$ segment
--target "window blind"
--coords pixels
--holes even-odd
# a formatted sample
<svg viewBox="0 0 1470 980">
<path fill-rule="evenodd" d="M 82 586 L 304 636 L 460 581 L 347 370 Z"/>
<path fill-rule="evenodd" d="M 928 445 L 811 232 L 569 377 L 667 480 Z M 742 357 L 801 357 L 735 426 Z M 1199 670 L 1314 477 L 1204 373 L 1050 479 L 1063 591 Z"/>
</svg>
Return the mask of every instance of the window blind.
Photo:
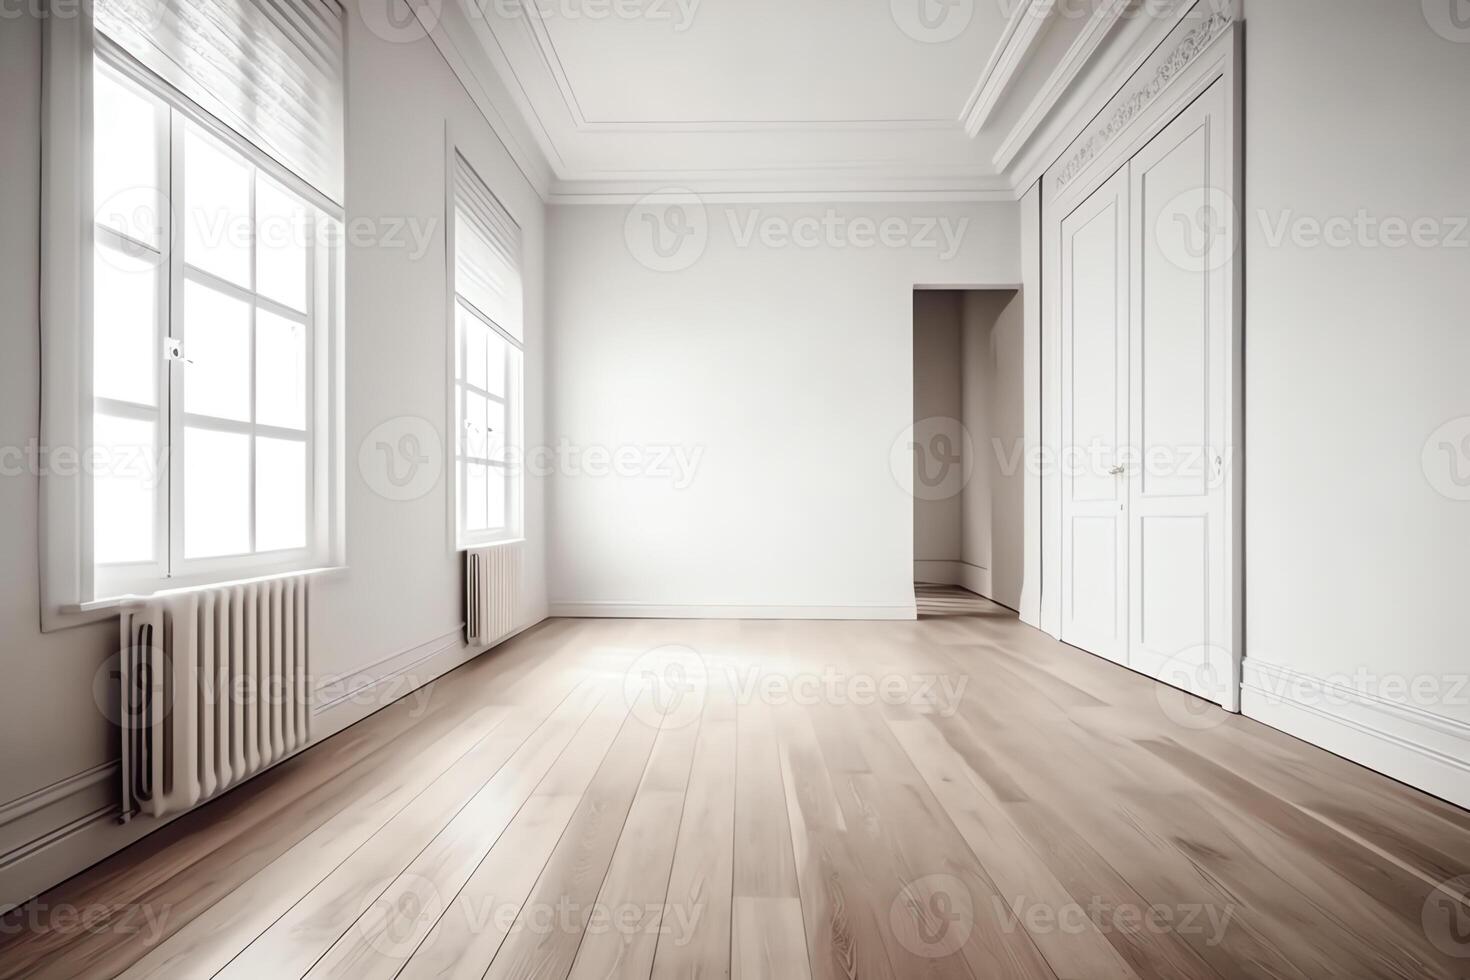
<svg viewBox="0 0 1470 980">
<path fill-rule="evenodd" d="M 463 158 L 456 152 L 454 172 L 455 192 L 455 288 L 458 295 L 517 342 L 523 339 L 522 291 L 520 262 L 521 232 L 506 210 Z"/>
<path fill-rule="evenodd" d="M 94 0 L 96 28 L 135 59 L 339 207 L 343 200 L 343 56 L 344 12 L 337 0 Z"/>
</svg>

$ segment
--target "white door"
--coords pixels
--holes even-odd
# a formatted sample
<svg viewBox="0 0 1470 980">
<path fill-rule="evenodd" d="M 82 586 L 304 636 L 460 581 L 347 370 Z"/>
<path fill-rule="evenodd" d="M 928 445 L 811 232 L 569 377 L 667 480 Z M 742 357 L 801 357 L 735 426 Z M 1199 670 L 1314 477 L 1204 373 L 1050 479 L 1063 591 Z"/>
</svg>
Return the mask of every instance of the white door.
<svg viewBox="0 0 1470 980">
<path fill-rule="evenodd" d="M 1129 166 L 1131 306 L 1128 328 L 1130 391 L 1127 490 L 1128 666 L 1232 709 L 1237 695 L 1229 618 L 1233 577 L 1229 508 L 1232 467 L 1233 275 L 1236 230 L 1230 193 L 1233 183 L 1224 83 L 1218 81 L 1135 156 Z"/>
<path fill-rule="evenodd" d="M 1062 640 L 1125 665 L 1128 649 L 1127 563 L 1128 559 L 1127 492 L 1122 449 L 1128 438 L 1129 180 L 1125 167 L 1061 222 L 1061 358 L 1062 380 L 1061 458 L 1057 461 L 1062 493 Z"/>
</svg>

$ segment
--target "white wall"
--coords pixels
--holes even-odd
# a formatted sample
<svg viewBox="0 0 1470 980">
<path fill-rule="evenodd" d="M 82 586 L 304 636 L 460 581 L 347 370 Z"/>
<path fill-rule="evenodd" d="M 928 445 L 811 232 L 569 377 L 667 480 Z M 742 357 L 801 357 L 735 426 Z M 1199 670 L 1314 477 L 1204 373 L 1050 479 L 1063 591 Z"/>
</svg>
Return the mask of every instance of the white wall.
<svg viewBox="0 0 1470 980">
<path fill-rule="evenodd" d="M 983 570 L 981 594 L 1017 610 L 1024 577 L 1024 422 L 1023 305 L 1020 291 L 992 292 L 968 291 L 962 294 L 960 355 L 963 368 L 961 419 L 969 432 L 974 455 L 972 472 L 962 495 L 962 559 L 969 568 Z"/>
<path fill-rule="evenodd" d="M 914 400 L 913 421 L 917 424 L 934 419 L 961 420 L 963 398 L 960 316 L 962 293 L 950 290 L 920 290 L 913 293 L 913 370 Z M 913 500 L 915 581 L 951 584 L 951 570 L 926 567 L 924 563 L 956 563 L 962 558 L 962 497 L 959 493 L 939 495 L 933 499 L 921 494 Z M 923 480 L 916 468 L 933 464 L 916 452 L 914 461 L 916 487 Z M 958 425 L 953 435 L 959 436 Z"/>
<path fill-rule="evenodd" d="M 1453 478 L 1470 476 L 1470 323 L 1470 233 L 1459 230 L 1452 245 L 1386 247 L 1376 234 L 1349 233 L 1349 248 L 1310 243 L 1310 225 L 1334 219 L 1423 220 L 1451 230 L 1470 215 L 1470 112 L 1470 30 L 1449 41 L 1432 30 L 1426 11 L 1448 26 L 1452 4 L 1389 3 L 1378 0 L 1298 0 L 1249 4 L 1246 52 L 1247 682 L 1286 694 L 1285 705 L 1248 690 L 1245 710 L 1378 768 L 1470 805 L 1470 663 L 1463 610 L 1470 587 L 1470 492 Z M 1301 219 L 1309 237 L 1275 243 L 1268 231 L 1287 218 Z M 1352 692 L 1328 698 L 1316 684 L 1325 678 Z"/>
<path fill-rule="evenodd" d="M 674 446 L 703 453 L 692 482 L 682 489 L 666 478 L 561 474 L 551 486 L 549 525 L 555 529 L 548 584 L 554 612 L 657 611 L 672 615 L 719 611 L 737 615 L 824 614 L 854 616 L 912 615 L 913 506 L 893 451 L 912 421 L 912 290 L 915 285 L 1015 285 L 1020 275 L 1016 205 L 729 205 L 711 202 L 698 207 L 708 233 L 702 255 L 679 272 L 648 269 L 641 212 L 613 206 L 554 206 L 549 221 L 550 423 L 558 435 L 581 447 Z M 935 217 L 968 222 L 952 259 L 940 247 L 872 245 L 850 220 L 856 218 L 894 219 L 920 233 Z M 775 231 L 745 239 L 752 220 Z M 811 246 L 782 242 L 783 226 Z"/>
<path fill-rule="evenodd" d="M 445 267 L 443 238 L 445 125 L 447 119 L 466 154 L 520 222 L 525 233 L 527 350 L 527 438 L 532 443 L 543 441 L 542 378 L 544 210 L 430 41 L 388 44 L 373 35 L 352 15 L 348 32 L 347 216 L 436 222 L 427 254 L 395 247 L 354 248 L 347 257 L 347 574 L 317 583 L 311 622 L 312 669 L 318 676 L 357 673 L 359 681 L 387 680 L 314 720 L 314 735 L 326 735 L 471 655 L 459 641 L 461 570 L 447 540 L 445 479 L 417 501 L 392 502 L 374 493 L 358 463 L 357 446 L 377 424 L 401 416 L 421 416 L 446 433 Z M 117 647 L 114 622 L 43 635 L 39 630 L 36 474 L 8 469 L 0 478 L 0 675 L 0 740 L 7 748 L 0 760 L 0 904 L 18 900 L 82 868 L 159 824 L 146 818 L 118 827 L 107 809 L 116 805 L 116 737 L 93 697 L 93 682 Z M 40 25 L 31 17 L 7 18 L 0 33 L 0 171 L 0 296 L 0 366 L 0 448 L 23 447 L 38 435 L 39 313 Z M 545 616 L 542 484 L 532 480 L 527 499 L 527 622 Z M 74 822 L 55 842 L 28 853 L 29 844 Z"/>
</svg>

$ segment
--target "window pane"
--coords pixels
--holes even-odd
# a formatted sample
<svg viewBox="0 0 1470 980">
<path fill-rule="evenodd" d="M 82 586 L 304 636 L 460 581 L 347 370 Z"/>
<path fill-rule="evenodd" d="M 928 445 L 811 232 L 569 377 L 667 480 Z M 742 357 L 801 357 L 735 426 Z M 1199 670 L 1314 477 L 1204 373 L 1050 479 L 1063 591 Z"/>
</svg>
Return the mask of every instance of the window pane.
<svg viewBox="0 0 1470 980">
<path fill-rule="evenodd" d="M 95 247 L 93 317 L 94 391 L 96 395 L 151 406 L 157 403 L 157 370 L 162 357 L 162 342 L 157 330 L 158 267 L 155 262 L 130 256 L 99 241 Z"/>
<path fill-rule="evenodd" d="M 487 450 L 486 429 L 486 398 L 472 391 L 467 391 L 465 398 L 465 422 L 463 429 L 465 438 L 463 454 L 475 458 L 485 458 Z"/>
<path fill-rule="evenodd" d="M 487 388 L 486 362 L 487 348 L 490 330 L 484 323 L 458 306 L 461 328 L 465 333 L 464 379 L 469 384 L 482 389 Z"/>
<path fill-rule="evenodd" d="M 305 312 L 307 304 L 307 213 L 299 201 L 268 178 L 257 174 L 256 189 L 256 228 L 257 236 L 256 259 L 256 290 L 262 295 L 293 308 Z"/>
<path fill-rule="evenodd" d="M 306 326 L 264 310 L 256 310 L 256 421 L 263 424 L 304 430 L 306 424 Z"/>
<path fill-rule="evenodd" d="M 220 432 L 194 427 L 185 427 L 184 487 L 185 557 L 194 558 L 247 553 L 250 545 L 249 512 L 250 481 L 249 438 L 242 434 Z"/>
<path fill-rule="evenodd" d="M 256 439 L 256 548 L 258 552 L 305 547 L 306 447 L 304 442 L 260 437 Z"/>
<path fill-rule="evenodd" d="M 505 458 L 507 427 L 505 405 L 494 400 L 487 400 L 485 417 L 486 445 L 485 458 L 503 462 Z"/>
<path fill-rule="evenodd" d="M 94 474 L 94 561 L 99 564 L 153 561 L 155 557 L 156 492 L 160 479 L 155 422 L 113 417 L 98 413 L 94 418 L 95 469 Z"/>
<path fill-rule="evenodd" d="M 506 375 L 507 357 L 511 346 L 499 335 L 487 329 L 487 345 L 486 390 L 505 399 L 507 395 L 507 379 Z"/>
<path fill-rule="evenodd" d="M 190 413 L 244 421 L 250 421 L 250 306 L 244 302 L 195 282 L 188 282 L 185 287 L 184 306 L 185 321 L 184 352 L 189 361 L 185 371 L 185 410 Z"/>
<path fill-rule="evenodd" d="M 466 530 L 471 532 L 482 531 L 487 528 L 486 497 L 487 467 L 482 464 L 468 463 L 464 465 L 466 470 L 465 487 L 465 510 Z"/>
<path fill-rule="evenodd" d="M 245 287 L 250 285 L 250 248 L 251 236 L 250 207 L 252 168 L 190 124 L 187 132 L 184 167 L 185 175 L 185 262 Z"/>
<path fill-rule="evenodd" d="M 491 530 L 504 530 L 507 526 L 507 501 L 506 497 L 507 481 L 506 470 L 492 467 L 487 469 L 486 529 Z"/>
<path fill-rule="evenodd" d="M 97 223 L 157 249 L 161 247 L 162 229 L 166 223 L 166 205 L 159 193 L 158 119 L 152 102 L 99 64 L 94 75 L 93 101 L 94 137 L 94 206 Z"/>
</svg>

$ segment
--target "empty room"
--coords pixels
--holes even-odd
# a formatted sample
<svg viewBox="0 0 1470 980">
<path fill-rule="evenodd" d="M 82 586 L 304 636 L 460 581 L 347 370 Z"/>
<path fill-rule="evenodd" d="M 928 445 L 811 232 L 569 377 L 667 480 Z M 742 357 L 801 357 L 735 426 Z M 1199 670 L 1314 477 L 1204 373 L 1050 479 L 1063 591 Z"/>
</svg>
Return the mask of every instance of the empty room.
<svg viewBox="0 0 1470 980">
<path fill-rule="evenodd" d="M 1470 3 L 1456 0 L 0 0 L 0 977 L 1133 980 L 1470 977 L 1470 250 Z"/>
</svg>

